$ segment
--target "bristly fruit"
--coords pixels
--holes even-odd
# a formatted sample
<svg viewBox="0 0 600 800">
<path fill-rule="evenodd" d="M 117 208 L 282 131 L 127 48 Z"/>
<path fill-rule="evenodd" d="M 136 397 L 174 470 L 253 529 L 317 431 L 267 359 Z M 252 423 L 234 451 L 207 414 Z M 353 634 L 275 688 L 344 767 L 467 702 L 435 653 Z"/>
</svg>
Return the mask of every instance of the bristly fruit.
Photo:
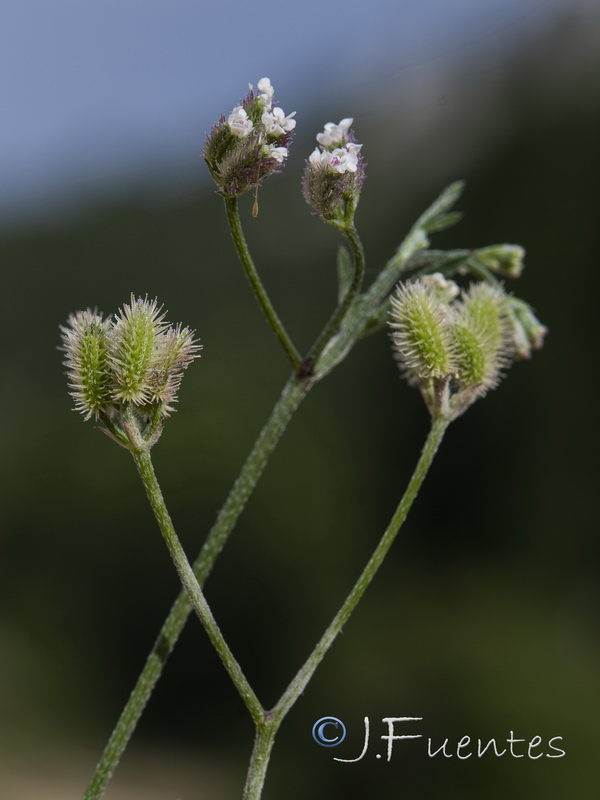
<svg viewBox="0 0 600 800">
<path fill-rule="evenodd" d="M 528 308 L 523 302 L 507 295 L 499 284 L 481 282 L 472 284 L 458 296 L 458 286 L 438 273 L 407 284 L 399 284 L 391 301 L 390 328 L 395 354 L 408 381 L 419 388 L 433 417 L 444 417 L 450 420 L 460 415 L 478 398 L 497 385 L 512 359 L 523 357 L 523 340 L 526 336 L 522 320 Z M 540 345 L 545 330 L 538 321 L 538 340 Z"/>
<path fill-rule="evenodd" d="M 156 300 L 131 296 L 130 303 L 123 306 L 114 317 L 105 319 L 95 310 L 88 309 L 70 315 L 65 326 L 61 326 L 62 346 L 65 356 L 70 393 L 75 400 L 75 409 L 83 414 L 85 419 L 101 419 L 112 435 L 127 429 L 126 420 L 133 416 L 143 432 L 149 425 L 152 429 L 152 435 L 156 434 L 165 417 L 173 411 L 184 370 L 199 354 L 201 347 L 194 338 L 194 332 L 180 325 L 170 326 Z"/>
</svg>

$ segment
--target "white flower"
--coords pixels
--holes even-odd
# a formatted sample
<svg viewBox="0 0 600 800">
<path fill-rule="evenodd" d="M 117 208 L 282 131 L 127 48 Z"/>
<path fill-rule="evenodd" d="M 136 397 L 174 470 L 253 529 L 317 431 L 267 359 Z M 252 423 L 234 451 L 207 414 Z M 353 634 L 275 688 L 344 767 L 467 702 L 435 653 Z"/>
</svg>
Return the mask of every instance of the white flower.
<svg viewBox="0 0 600 800">
<path fill-rule="evenodd" d="M 283 110 L 279 107 L 275 107 L 270 111 L 265 111 L 262 116 L 261 120 L 267 134 L 278 137 L 294 129 L 297 122 L 293 118 L 297 112 L 292 112 L 290 115 L 286 116 Z"/>
<path fill-rule="evenodd" d="M 357 156 L 359 152 L 363 145 L 352 142 L 347 142 L 345 148 L 351 156 Z"/>
<path fill-rule="evenodd" d="M 346 172 L 356 172 L 358 168 L 358 164 L 357 151 L 351 153 L 345 148 L 337 148 L 328 153 L 330 160 L 328 167 L 331 171 L 342 174 Z"/>
<path fill-rule="evenodd" d="M 356 172 L 358 164 L 356 156 L 350 153 L 344 148 L 336 148 L 330 153 L 331 159 L 329 165 L 329 170 L 342 174 L 346 172 Z"/>
<path fill-rule="evenodd" d="M 248 117 L 247 113 L 242 106 L 238 106 L 233 109 L 228 118 L 227 123 L 232 134 L 240 138 L 244 138 L 249 135 L 253 128 L 253 123 Z"/>
<path fill-rule="evenodd" d="M 342 144 L 347 135 L 349 129 L 353 121 L 353 118 L 343 118 L 338 125 L 330 122 L 326 124 L 322 133 L 317 134 L 316 138 L 319 144 L 324 147 L 328 147 Z"/>
<path fill-rule="evenodd" d="M 358 168 L 358 154 L 362 145 L 352 143 L 348 143 L 345 147 L 340 148 L 336 148 L 332 151 L 326 150 L 321 150 L 317 147 L 309 157 L 309 164 L 314 169 L 325 168 L 332 172 L 340 174 L 347 172 L 356 172 Z"/>
<path fill-rule="evenodd" d="M 259 92 L 258 99 L 263 106 L 268 109 L 271 109 L 274 93 L 274 89 L 269 78 L 266 77 L 259 80 L 257 86 Z"/>
<path fill-rule="evenodd" d="M 323 151 L 316 147 L 309 157 L 309 163 L 314 170 L 321 167 L 326 167 L 329 165 L 331 158 L 331 154 L 327 151 Z"/>
<path fill-rule="evenodd" d="M 274 144 L 270 144 L 272 145 L 268 145 L 264 148 L 268 157 L 273 158 L 281 164 L 288 155 L 288 149 L 285 147 L 279 147 Z"/>
</svg>

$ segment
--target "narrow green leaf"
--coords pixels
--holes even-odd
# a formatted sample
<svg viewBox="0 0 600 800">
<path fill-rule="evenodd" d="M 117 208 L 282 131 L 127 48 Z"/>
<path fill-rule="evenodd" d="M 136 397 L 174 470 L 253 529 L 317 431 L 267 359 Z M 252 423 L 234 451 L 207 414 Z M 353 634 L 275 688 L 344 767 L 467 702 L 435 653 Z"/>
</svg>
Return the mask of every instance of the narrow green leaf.
<svg viewBox="0 0 600 800">
<path fill-rule="evenodd" d="M 460 197 L 465 187 L 465 181 L 456 181 L 448 186 L 432 204 L 421 216 L 418 220 L 415 226 L 426 230 L 430 230 L 428 226 L 437 218 L 443 215 L 451 209 Z"/>
<path fill-rule="evenodd" d="M 439 214 L 424 226 L 424 229 L 429 233 L 439 232 L 456 224 L 464 217 L 462 212 L 453 211 L 451 212 Z"/>
</svg>

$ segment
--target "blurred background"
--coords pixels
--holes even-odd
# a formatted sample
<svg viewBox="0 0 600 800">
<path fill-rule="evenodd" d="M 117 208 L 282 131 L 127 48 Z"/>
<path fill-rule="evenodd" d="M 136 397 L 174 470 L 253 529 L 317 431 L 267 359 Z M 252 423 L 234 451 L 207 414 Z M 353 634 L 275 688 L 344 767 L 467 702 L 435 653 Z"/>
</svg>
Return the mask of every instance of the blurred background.
<svg viewBox="0 0 600 800">
<path fill-rule="evenodd" d="M 287 377 L 287 365 L 249 292 L 200 155 L 205 134 L 262 76 L 270 76 L 285 112 L 297 111 L 298 129 L 285 173 L 268 181 L 260 194 L 260 217 L 250 218 L 251 197 L 241 204 L 247 235 L 267 287 L 300 350 L 307 350 L 335 302 L 336 233 L 311 217 L 298 189 L 303 165 L 324 122 L 352 115 L 369 171 L 356 220 L 367 250 L 367 281 L 372 279 L 419 214 L 451 180 L 466 178 L 462 224 L 436 237 L 436 247 L 475 247 L 508 240 L 527 247 L 527 270 L 513 290 L 534 305 L 551 332 L 545 348 L 452 426 L 424 489 L 377 580 L 279 732 L 264 798 L 467 798 L 598 798 L 597 743 L 600 738 L 600 549 L 597 536 L 596 351 L 600 104 L 600 7 L 592 0 L 381 0 L 283 5 L 273 2 L 5 0 L 0 15 L 0 255 L 3 270 L 0 585 L 0 796 L 8 800 L 79 799 L 178 588 L 129 456 L 70 410 L 58 345 L 58 327 L 71 311 L 92 306 L 109 314 L 135 293 L 159 298 L 174 320 L 195 327 L 203 343 L 202 359 L 186 374 L 178 409 L 154 452 L 155 466 L 176 525 L 190 557 L 194 557 Z M 417 393 L 400 381 L 384 332 L 367 339 L 307 398 L 288 429 L 207 585 L 207 597 L 264 704 L 273 704 L 333 615 L 380 536 L 405 486 L 427 429 L 427 414 Z M 107 793 L 108 800 L 239 798 L 251 745 L 252 725 L 198 624 L 191 620 Z M 336 763 L 361 751 L 363 716 L 370 716 L 374 741 L 384 732 L 383 716 L 423 716 L 418 731 L 440 746 L 444 739 L 563 737 L 564 758 L 428 758 L 423 740 L 399 743 L 391 763 L 375 760 L 376 744 L 359 764 Z M 309 731 L 326 714 L 345 720 L 349 739 L 335 751 L 316 746 Z"/>
</svg>

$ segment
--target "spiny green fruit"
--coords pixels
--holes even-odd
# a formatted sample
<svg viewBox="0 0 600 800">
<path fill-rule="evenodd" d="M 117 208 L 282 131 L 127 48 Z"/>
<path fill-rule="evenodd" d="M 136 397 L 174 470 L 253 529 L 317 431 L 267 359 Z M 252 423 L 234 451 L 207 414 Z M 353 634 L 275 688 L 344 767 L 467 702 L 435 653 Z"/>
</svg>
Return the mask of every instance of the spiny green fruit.
<svg viewBox="0 0 600 800">
<path fill-rule="evenodd" d="M 449 322 L 450 307 L 441 302 L 435 288 L 422 280 L 399 286 L 395 295 L 391 297 L 391 311 L 390 324 L 396 355 L 411 383 L 416 383 L 433 378 L 440 378 L 454 373 L 456 368 L 456 355 Z"/>
<path fill-rule="evenodd" d="M 151 377 L 158 360 L 158 339 L 167 327 L 162 313 L 155 300 L 150 302 L 146 299 L 132 297 L 130 304 L 125 304 L 118 313 L 111 329 L 111 338 L 110 359 L 114 380 L 113 396 L 115 400 L 129 401 L 139 406 L 149 403 L 152 394 L 150 383 Z"/>
<path fill-rule="evenodd" d="M 140 420 L 157 415 L 156 419 L 163 418 L 173 411 L 184 370 L 199 354 L 200 346 L 194 338 L 194 332 L 179 325 L 170 328 L 157 301 L 131 296 L 130 304 L 124 304 L 113 318 L 103 319 L 102 315 L 88 309 L 69 316 L 67 325 L 61 328 L 70 392 L 76 402 L 75 409 L 83 414 L 85 419 L 103 417 L 118 427 L 126 421 L 127 411 L 133 410 Z"/>
<path fill-rule="evenodd" d="M 391 300 L 391 314 L 390 323 L 395 353 L 409 382 L 419 388 L 432 415 L 453 419 L 463 413 L 470 404 L 496 385 L 515 351 L 509 299 L 500 285 L 483 282 L 473 284 L 457 298 L 458 289 L 452 281 L 446 281 L 442 275 L 434 274 L 404 285 L 400 284 Z"/>
<path fill-rule="evenodd" d="M 65 363 L 69 384 L 70 394 L 75 400 L 75 409 L 83 414 L 85 419 L 95 418 L 111 404 L 111 375 L 108 360 L 108 342 L 107 333 L 109 324 L 97 311 L 88 309 L 69 316 L 66 326 L 61 326 L 63 345 L 61 349 L 66 353 Z"/>
<path fill-rule="evenodd" d="M 483 283 L 472 284 L 455 306 L 455 320 L 453 326 L 453 334 L 457 356 L 457 380 L 462 389 L 474 390 L 480 396 L 496 385 L 500 379 L 502 367 L 507 366 L 510 340 L 509 333 L 507 296 L 500 286 Z"/>
</svg>

